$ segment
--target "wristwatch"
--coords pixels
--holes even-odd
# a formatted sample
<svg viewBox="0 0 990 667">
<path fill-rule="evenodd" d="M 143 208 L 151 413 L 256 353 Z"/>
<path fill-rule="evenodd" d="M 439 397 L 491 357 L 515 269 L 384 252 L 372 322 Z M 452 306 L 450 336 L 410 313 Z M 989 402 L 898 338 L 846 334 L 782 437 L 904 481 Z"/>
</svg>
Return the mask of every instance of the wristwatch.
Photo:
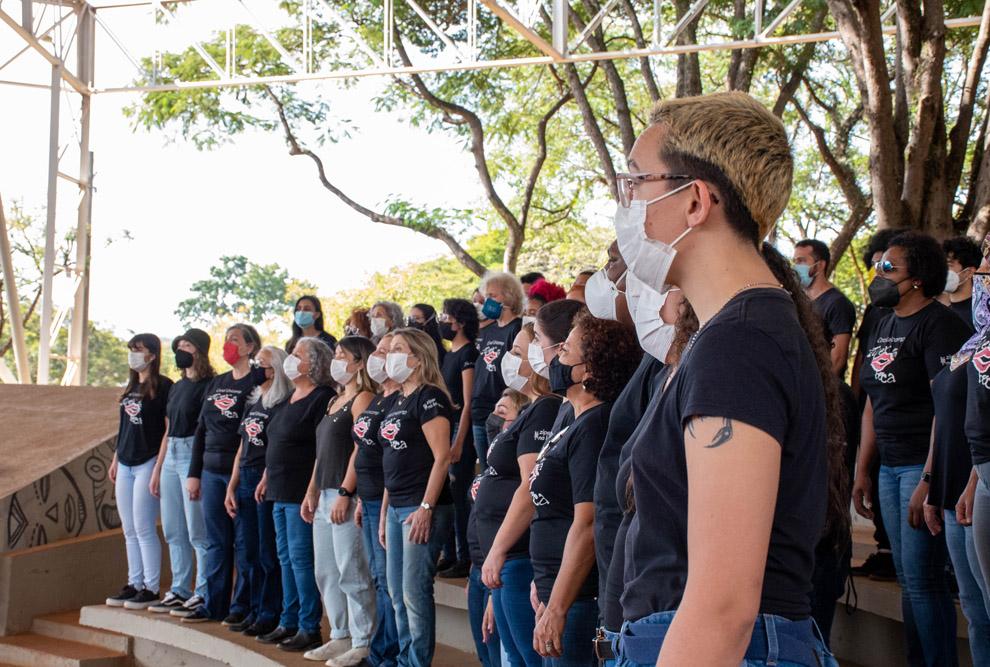
<svg viewBox="0 0 990 667">
<path fill-rule="evenodd" d="M 420 505 L 421 508 L 431 511 L 434 509 L 434 506 L 426 502 L 422 502 Z"/>
<path fill-rule="evenodd" d="M 921 481 L 927 483 L 925 484 L 930 484 L 931 480 L 931 472 L 925 472 L 924 471 L 921 477 Z"/>
<path fill-rule="evenodd" d="M 354 492 L 348 490 L 343 486 L 338 489 L 338 495 L 342 497 L 346 497 L 351 498 L 354 494 Z"/>
</svg>

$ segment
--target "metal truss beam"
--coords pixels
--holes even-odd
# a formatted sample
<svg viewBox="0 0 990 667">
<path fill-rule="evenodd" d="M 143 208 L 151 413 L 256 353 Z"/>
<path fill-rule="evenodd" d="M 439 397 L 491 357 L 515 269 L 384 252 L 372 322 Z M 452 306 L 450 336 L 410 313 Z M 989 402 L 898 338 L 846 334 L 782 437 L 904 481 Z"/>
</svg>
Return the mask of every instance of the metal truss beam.
<svg viewBox="0 0 990 667">
<path fill-rule="evenodd" d="M 26 29 L 11 16 L 0 8 L 0 19 L 12 29 L 31 47 L 46 59 L 51 65 L 60 69 L 61 78 L 66 82 L 77 92 L 84 95 L 89 95 L 91 91 L 78 77 L 67 69 L 61 59 L 49 51 L 30 31 Z"/>
</svg>

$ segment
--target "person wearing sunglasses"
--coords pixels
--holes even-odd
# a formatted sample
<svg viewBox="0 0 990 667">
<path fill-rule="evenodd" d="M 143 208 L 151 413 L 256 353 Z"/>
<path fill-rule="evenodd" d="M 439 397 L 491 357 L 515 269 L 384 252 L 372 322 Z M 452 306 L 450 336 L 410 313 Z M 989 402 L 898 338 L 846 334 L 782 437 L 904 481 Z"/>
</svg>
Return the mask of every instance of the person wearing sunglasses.
<svg viewBox="0 0 990 667">
<path fill-rule="evenodd" d="M 860 380 L 868 398 L 863 414 L 861 443 L 852 495 L 858 514 L 871 519 L 874 500 L 879 500 L 892 550 L 894 564 L 901 587 L 908 661 L 912 665 L 955 664 L 956 613 L 945 577 L 946 547 L 944 535 L 934 536 L 924 527 L 923 504 L 929 490 L 930 474 L 925 475 L 932 433 L 934 406 L 930 384 L 969 336 L 969 327 L 947 307 L 933 299 L 943 292 L 948 267 L 940 243 L 924 233 L 909 231 L 892 238 L 881 260 L 875 265 L 876 275 L 868 288 L 872 304 L 893 309 L 875 326 L 865 353 Z M 879 488 L 875 490 L 868 476 L 877 458 L 880 462 Z"/>
</svg>

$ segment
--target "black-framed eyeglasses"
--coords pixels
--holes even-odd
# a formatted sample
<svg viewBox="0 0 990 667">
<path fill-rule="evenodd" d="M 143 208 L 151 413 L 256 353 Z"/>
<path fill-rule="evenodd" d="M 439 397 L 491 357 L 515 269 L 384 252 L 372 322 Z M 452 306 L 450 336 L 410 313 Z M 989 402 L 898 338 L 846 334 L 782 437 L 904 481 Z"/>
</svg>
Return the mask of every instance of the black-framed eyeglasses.
<svg viewBox="0 0 990 667">
<path fill-rule="evenodd" d="M 896 269 L 907 269 L 906 266 L 893 265 L 889 260 L 882 260 L 875 263 L 874 267 L 877 273 L 886 274 L 891 272 Z"/>
<path fill-rule="evenodd" d="M 616 175 L 619 198 L 620 205 L 624 208 L 629 208 L 633 199 L 633 191 L 634 185 L 638 183 L 663 181 L 668 180 L 697 180 L 696 177 L 685 174 L 663 173 L 620 173 Z M 710 193 L 714 204 L 719 204 L 719 199 L 714 193 Z"/>
</svg>

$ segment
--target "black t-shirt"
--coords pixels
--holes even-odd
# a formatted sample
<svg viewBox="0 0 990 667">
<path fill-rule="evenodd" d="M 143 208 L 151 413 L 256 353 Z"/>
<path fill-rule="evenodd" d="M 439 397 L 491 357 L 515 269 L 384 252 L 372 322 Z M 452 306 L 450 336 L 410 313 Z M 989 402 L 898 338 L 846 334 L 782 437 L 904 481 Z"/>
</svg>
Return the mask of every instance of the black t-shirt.
<svg viewBox="0 0 990 667">
<path fill-rule="evenodd" d="M 169 393 L 166 410 L 169 422 L 168 431 L 168 436 L 180 438 L 190 437 L 195 434 L 199 416 L 202 408 L 205 392 L 212 378 L 205 378 L 194 382 L 186 377 L 174 383 Z"/>
<path fill-rule="evenodd" d="M 965 300 L 950 303 L 949 308 L 961 318 L 970 327 L 970 334 L 974 333 L 975 331 L 972 315 L 972 299 L 971 297 Z"/>
<path fill-rule="evenodd" d="M 483 567 L 485 559 L 485 553 L 481 547 L 477 524 L 477 512 L 473 511 L 478 486 L 482 475 L 477 475 L 473 481 L 469 495 L 469 504 L 473 507 L 468 516 L 467 533 L 470 558 L 473 566 L 479 569 Z"/>
<path fill-rule="evenodd" d="M 974 464 L 981 464 L 990 461 L 990 328 L 982 333 L 967 367 L 968 383 L 965 430 L 971 449 Z"/>
<path fill-rule="evenodd" d="M 443 391 L 431 385 L 423 384 L 406 398 L 398 391 L 378 430 L 378 437 L 383 449 L 383 467 L 385 487 L 389 493 L 389 504 L 398 507 L 416 506 L 423 502 L 435 458 L 421 426 L 440 416 L 450 421 L 452 411 L 449 400 Z M 442 490 L 435 505 L 452 504 L 449 482 L 445 476 Z"/>
<path fill-rule="evenodd" d="M 365 411 L 360 414 L 352 427 L 351 436 L 357 447 L 357 453 L 355 457 L 355 465 L 358 497 L 365 501 L 377 501 L 383 499 L 384 485 L 384 474 L 382 465 L 383 451 L 377 436 L 378 430 L 385 415 L 391 407 L 392 403 L 400 392 L 396 391 L 387 397 L 382 392 L 375 396 Z"/>
<path fill-rule="evenodd" d="M 574 518 L 574 505 L 594 501 L 595 474 L 599 455 L 607 432 L 611 403 L 602 403 L 585 411 L 566 429 L 553 435 L 541 451 L 530 477 L 530 494 L 535 506 L 535 512 L 531 525 L 530 553 L 534 572 L 534 580 L 540 601 L 547 605 L 562 561 L 566 539 Z M 593 566 L 578 593 L 577 600 L 594 599 L 598 594 L 598 570 Z"/>
<path fill-rule="evenodd" d="M 934 404 L 935 418 L 931 480 L 928 497 L 928 504 L 953 511 L 968 482 L 972 468 L 972 460 L 965 432 L 967 379 L 967 364 L 962 364 L 953 371 L 950 366 L 944 367 L 936 376 L 931 387 Z"/>
<path fill-rule="evenodd" d="M 934 409 L 929 383 L 969 336 L 966 325 L 943 304 L 935 301 L 908 317 L 899 317 L 892 311 L 875 326 L 865 352 L 861 373 L 861 385 L 870 397 L 873 410 L 873 423 L 882 464 L 888 466 L 920 465 L 925 463 L 929 449 Z"/>
<path fill-rule="evenodd" d="M 128 466 L 138 466 L 157 456 L 166 430 L 166 407 L 173 382 L 167 377 L 159 376 L 155 397 L 141 400 L 139 385 L 120 402 L 120 418 L 117 445 L 117 454 L 119 462 Z"/>
<path fill-rule="evenodd" d="M 550 395 L 538 399 L 524 410 L 508 428 L 498 434 L 488 448 L 488 465 L 478 484 L 474 514 L 478 515 L 478 531 L 482 550 L 485 555 L 489 553 L 517 489 L 522 482 L 518 461 L 518 457 L 528 454 L 538 454 L 552 433 L 552 425 L 563 400 L 558 396 Z M 529 529 L 507 552 L 506 560 L 529 558 Z"/>
<path fill-rule="evenodd" d="M 855 328 L 856 320 L 856 310 L 852 302 L 837 288 L 832 287 L 816 298 L 813 302 L 817 310 L 821 315 L 832 335 L 851 334 Z"/>
<path fill-rule="evenodd" d="M 248 401 L 256 387 L 251 372 L 239 379 L 234 379 L 232 370 L 213 378 L 207 388 L 195 435 L 193 450 L 188 477 L 200 478 L 203 469 L 218 474 L 226 475 L 232 472 L 233 462 L 241 442 L 239 427 Z"/>
<path fill-rule="evenodd" d="M 664 367 L 664 363 L 645 352 L 639 366 L 615 401 L 612 409 L 607 432 L 598 461 L 594 493 L 595 511 L 594 532 L 596 557 L 599 576 L 599 596 L 600 608 L 604 600 L 604 591 L 613 551 L 617 544 L 617 533 L 622 517 L 623 508 L 615 494 L 615 481 L 619 466 L 620 452 L 641 419 L 654 393 L 654 378 Z"/>
<path fill-rule="evenodd" d="M 267 426 L 275 412 L 286 400 L 267 409 L 260 399 L 247 407 L 239 428 L 242 442 L 241 456 L 239 464 L 242 468 L 256 467 L 265 465 L 268 441 Z"/>
<path fill-rule="evenodd" d="M 621 600 L 624 584 L 624 573 L 626 541 L 630 524 L 635 513 L 634 508 L 629 508 L 626 499 L 626 490 L 631 473 L 631 460 L 627 453 L 629 448 L 623 451 L 624 457 L 620 455 L 621 460 L 616 478 L 616 493 L 622 508 L 621 519 L 616 531 L 614 551 L 612 552 L 603 593 L 598 600 L 603 625 L 608 631 L 619 632 L 623 621 Z"/>
<path fill-rule="evenodd" d="M 820 539 L 825 516 L 828 483 L 824 394 L 818 367 L 789 295 L 781 289 L 762 288 L 747 290 L 730 300 L 699 332 L 693 345 L 684 352 L 677 372 L 660 400 L 652 400 L 632 445 L 632 471 L 637 512 L 630 525 L 626 541 L 624 594 L 622 600 L 624 618 L 633 622 L 655 612 L 675 610 L 681 602 L 688 573 L 687 519 L 688 493 L 683 427 L 695 415 L 727 418 L 749 424 L 774 438 L 781 446 L 781 466 L 759 611 L 795 620 L 809 617 L 815 547 Z"/>
<path fill-rule="evenodd" d="M 267 501 L 301 504 L 303 500 L 311 478 L 316 457 L 316 429 L 326 412 L 329 403 L 335 394 L 329 386 L 317 386 L 306 396 L 294 402 L 288 398 L 278 409 L 268 425 L 268 446 L 266 455 Z"/>
<path fill-rule="evenodd" d="M 325 414 L 317 428 L 317 450 L 315 474 L 315 481 L 320 490 L 341 488 L 355 444 L 351 436 L 354 420 L 351 410 L 357 394 L 351 399 L 329 414 Z"/>
<path fill-rule="evenodd" d="M 483 424 L 494 408 L 506 387 L 501 371 L 501 362 L 504 355 L 511 347 L 522 326 L 522 318 L 516 318 L 504 326 L 500 326 L 495 322 L 481 330 L 478 349 L 479 353 L 475 368 L 475 380 L 472 393 L 471 417 L 473 424 Z"/>
<path fill-rule="evenodd" d="M 877 323 L 884 318 L 892 310 L 888 308 L 877 308 L 871 304 L 867 304 L 865 309 L 860 327 L 856 335 L 859 345 L 859 350 L 865 355 L 866 349 L 871 335 Z"/>
<path fill-rule="evenodd" d="M 478 349 L 472 343 L 467 343 L 456 351 L 451 351 L 446 353 L 440 366 L 441 374 L 455 406 L 452 418 L 453 423 L 458 424 L 463 407 L 463 398 L 464 392 L 462 372 L 466 370 L 474 369 L 479 355 Z"/>
</svg>

